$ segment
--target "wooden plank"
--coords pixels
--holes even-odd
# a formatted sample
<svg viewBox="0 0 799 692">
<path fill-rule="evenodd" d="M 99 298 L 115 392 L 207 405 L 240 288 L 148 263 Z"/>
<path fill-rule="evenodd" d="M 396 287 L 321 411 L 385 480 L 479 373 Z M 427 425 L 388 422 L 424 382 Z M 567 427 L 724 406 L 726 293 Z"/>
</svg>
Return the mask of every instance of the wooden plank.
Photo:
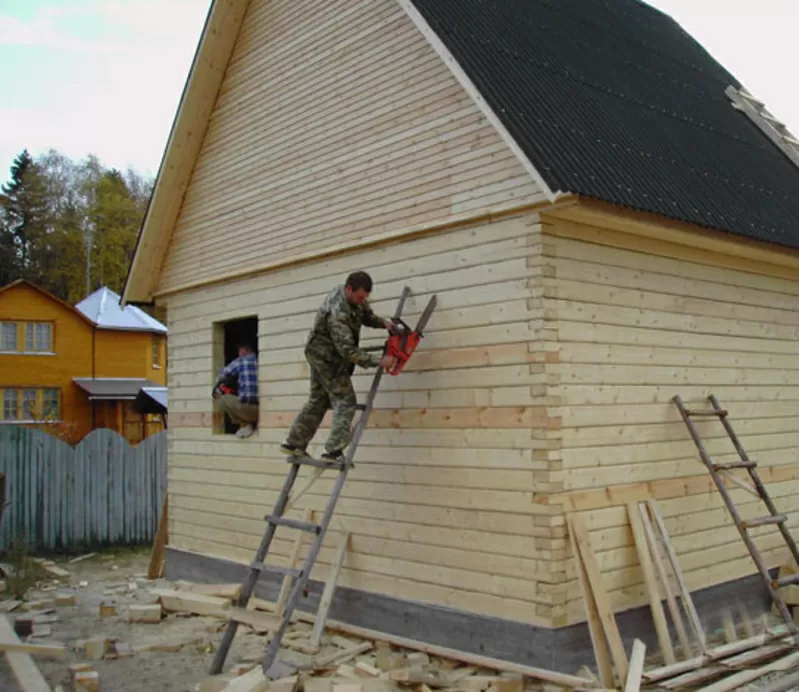
<svg viewBox="0 0 799 692">
<path fill-rule="evenodd" d="M 175 612 L 187 612 L 204 615 L 218 615 L 225 616 L 232 608 L 231 600 L 224 598 L 220 598 L 201 594 L 169 589 L 151 589 L 150 594 L 158 598 L 164 610 Z"/>
<path fill-rule="evenodd" d="M 320 643 L 322 635 L 324 631 L 325 623 L 332 601 L 338 578 L 346 553 L 350 538 L 350 533 L 345 533 L 340 540 L 339 545 L 332 563 L 331 564 L 328 578 L 324 588 L 313 629 L 310 638 L 311 646 L 318 647 Z"/>
<path fill-rule="evenodd" d="M 577 545 L 572 524 L 571 517 L 567 517 L 569 539 L 573 557 L 577 566 L 578 579 L 585 606 L 589 630 L 600 680 L 605 688 L 612 688 L 615 684 L 610 654 L 599 614 L 597 605 L 583 559 Z"/>
<path fill-rule="evenodd" d="M 617 626 L 612 608 L 602 582 L 602 577 L 593 551 L 591 547 L 589 535 L 579 515 L 568 515 L 569 526 L 574 535 L 578 550 L 588 577 L 588 581 L 596 603 L 598 615 L 602 624 L 619 680 L 626 680 L 628 672 L 628 662 Z"/>
<path fill-rule="evenodd" d="M 168 507 L 169 493 L 167 492 L 164 497 L 156 535 L 149 560 L 147 573 L 148 579 L 157 579 L 163 575 L 164 554 L 168 539 Z"/>
<path fill-rule="evenodd" d="M 13 675 L 23 692 L 51 692 L 51 688 L 37 667 L 29 653 L 5 649 L 5 656 Z M 6 616 L 0 616 L 0 640 L 11 645 L 22 645 L 13 628 L 12 624 Z"/>
<path fill-rule="evenodd" d="M 752 670 L 744 671 L 728 677 L 712 685 L 707 686 L 703 688 L 704 692 L 728 692 L 770 673 L 778 671 L 789 670 L 799 665 L 799 652 L 795 652 L 765 666 Z"/>
<path fill-rule="evenodd" d="M 293 578 L 287 574 L 283 578 L 276 603 L 275 610 L 277 614 L 282 615 L 289 595 Z M 306 533 L 302 531 L 298 531 L 295 537 L 293 546 L 289 561 L 287 566 L 293 569 L 297 569 L 301 549 L 303 544 L 307 539 Z M 313 523 L 314 512 L 311 508 L 305 510 L 303 520 L 307 523 Z M 284 513 L 288 512 L 289 507 L 288 504 Z"/>
<path fill-rule="evenodd" d="M 48 657 L 62 658 L 66 656 L 66 647 L 62 644 L 39 644 L 23 643 L 16 634 L 8 616 L 2 616 L 0 619 L 0 651 L 8 653 L 16 653 L 28 655 L 38 655 Z"/>
<path fill-rule="evenodd" d="M 420 651 L 438 657 L 450 659 L 472 665 L 525 676 L 569 687 L 597 687 L 596 683 L 589 679 L 509 662 L 447 648 L 360 627 L 337 621 L 328 620 L 328 628 L 373 641 L 384 641 L 399 647 Z M 315 621 L 315 615 L 297 610 L 298 619 L 311 623 Z"/>
<path fill-rule="evenodd" d="M 627 507 L 631 527 L 642 570 L 644 575 L 654 623 L 659 643 L 666 664 L 677 662 L 670 639 L 668 626 L 662 606 L 660 590 L 658 587 L 650 555 L 646 536 L 637 505 L 630 502 Z"/>
<path fill-rule="evenodd" d="M 692 648 L 687 635 L 680 610 L 672 592 L 668 577 L 663 564 L 658 541 L 655 535 L 651 520 L 647 510 L 647 504 L 638 503 L 638 508 L 649 548 L 652 557 L 666 598 L 671 617 L 681 645 L 683 658 L 691 657 Z"/>
<path fill-rule="evenodd" d="M 639 692 L 641 684 L 641 677 L 643 670 L 646 647 L 639 639 L 635 638 L 630 658 L 630 664 L 624 692 Z"/>
<path fill-rule="evenodd" d="M 642 677 L 649 683 L 656 683 L 686 672 L 700 668 L 704 665 L 725 659 L 740 653 L 763 646 L 777 638 L 784 636 L 787 632 L 787 628 L 784 624 L 770 629 L 768 632 L 731 644 L 727 644 L 711 649 L 706 653 L 690 660 L 664 666 L 644 672 Z"/>
<path fill-rule="evenodd" d="M 674 575 L 679 586 L 683 605 L 687 610 L 691 626 L 702 652 L 707 652 L 706 636 L 689 590 L 686 585 L 681 569 L 667 530 L 663 517 L 655 500 L 648 499 L 646 505 L 654 521 L 663 544 Z"/>
</svg>

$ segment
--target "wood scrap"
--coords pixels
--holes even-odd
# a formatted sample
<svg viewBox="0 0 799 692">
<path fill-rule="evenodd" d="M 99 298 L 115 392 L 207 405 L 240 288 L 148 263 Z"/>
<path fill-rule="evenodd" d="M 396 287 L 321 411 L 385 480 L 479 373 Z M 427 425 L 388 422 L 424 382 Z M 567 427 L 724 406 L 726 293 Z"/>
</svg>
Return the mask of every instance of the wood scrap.
<svg viewBox="0 0 799 692">
<path fill-rule="evenodd" d="M 150 594 L 157 597 L 164 610 L 168 612 L 185 612 L 202 615 L 219 615 L 224 617 L 232 608 L 232 603 L 229 599 L 170 589 L 151 589 Z"/>
<path fill-rule="evenodd" d="M 645 531 L 637 505 L 630 502 L 627 506 L 629 519 L 640 564 L 643 572 L 653 620 L 661 652 L 666 663 L 676 663 L 676 658 L 670 638 L 668 625 L 662 605 L 662 597 L 655 573 Z"/>
<path fill-rule="evenodd" d="M 625 692 L 639 692 L 641 685 L 641 677 L 643 671 L 646 647 L 642 641 L 635 639 L 631 653 L 628 674 L 625 686 Z"/>
<path fill-rule="evenodd" d="M 389 673 L 389 679 L 404 685 L 425 685 L 431 688 L 443 688 L 449 686 L 449 681 L 445 678 L 438 677 L 429 671 L 425 671 L 423 667 L 419 666 L 417 667 L 405 668 L 393 670 Z"/>
<path fill-rule="evenodd" d="M 358 655 L 367 651 L 373 648 L 373 643 L 370 641 L 366 641 L 348 649 L 339 649 L 328 654 L 324 654 L 314 657 L 312 664 L 314 668 L 321 668 L 333 664 L 339 664 L 350 660 Z"/>
<path fill-rule="evenodd" d="M 180 591 L 185 591 L 235 601 L 239 598 L 243 585 L 234 583 L 218 584 L 209 584 L 178 581 L 176 585 Z"/>
<path fill-rule="evenodd" d="M 684 658 L 691 657 L 692 649 L 677 602 L 673 593 L 660 551 L 660 545 L 646 504 L 639 503 L 638 508 L 649 549 L 667 604 L 670 615 L 680 643 L 682 656 Z"/>
<path fill-rule="evenodd" d="M 160 623 L 162 618 L 162 605 L 159 603 L 146 605 L 131 605 L 128 609 L 128 618 L 130 622 L 139 623 Z"/>
<path fill-rule="evenodd" d="M 711 665 L 752 649 L 766 645 L 774 640 L 785 636 L 788 632 L 786 625 L 779 625 L 766 633 L 730 644 L 725 644 L 710 650 L 705 654 L 688 660 L 650 670 L 644 672 L 642 676 L 647 683 L 658 683 L 663 686 L 667 685 L 664 681 L 686 673 L 697 670 L 705 666 Z"/>
<path fill-rule="evenodd" d="M 83 671 L 76 673 L 73 679 L 74 692 L 100 692 L 100 684 L 99 673 L 94 670 L 89 671 Z"/>
<path fill-rule="evenodd" d="M 657 504 L 653 499 L 648 499 L 646 504 L 653 522 L 654 527 L 662 543 L 672 571 L 679 587 L 683 606 L 688 614 L 688 619 L 695 636 L 703 653 L 707 652 L 707 639 L 699 617 L 687 586 L 661 512 Z"/>
<path fill-rule="evenodd" d="M 581 556 L 574 533 L 572 522 L 567 517 L 569 541 L 578 576 L 578 581 L 586 610 L 588 626 L 595 658 L 601 682 L 607 688 L 615 683 L 608 642 L 604 632 L 598 609 L 588 574 Z"/>
<path fill-rule="evenodd" d="M 23 643 L 18 637 L 11 622 L 6 615 L 0 618 L 0 650 L 6 652 L 18 653 L 48 657 L 62 658 L 66 656 L 66 647 L 62 644 L 39 644 Z"/>
<path fill-rule="evenodd" d="M 767 665 L 753 670 L 748 670 L 737 673 L 722 680 L 714 684 L 703 688 L 705 692 L 728 692 L 772 672 L 794 669 L 799 663 L 799 652 L 794 652 Z"/>
<path fill-rule="evenodd" d="M 345 533 L 340 541 L 333 560 L 331 564 L 327 581 L 324 588 L 310 640 L 311 644 L 318 647 L 320 642 L 328 612 L 331 606 L 339 575 L 346 553 L 350 537 L 350 533 Z"/>
<path fill-rule="evenodd" d="M 21 689 L 27 692 L 50 692 L 49 685 L 28 653 L 16 651 L 6 650 L 5 656 L 13 675 Z M 0 619 L 0 639 L 11 644 L 22 644 L 7 617 L 3 616 Z"/>
<path fill-rule="evenodd" d="M 596 607 L 596 612 L 598 617 L 620 681 L 626 680 L 628 672 L 628 662 L 614 615 L 609 596 L 602 583 L 601 572 L 591 545 L 588 532 L 580 516 L 575 514 L 567 514 L 567 522 L 569 529 L 569 533 L 574 535 L 577 551 L 576 559 L 580 560 L 584 568 L 589 590 L 593 597 Z M 601 684 L 608 686 L 604 679 Z M 551 682 L 558 682 L 553 680 L 547 680 Z M 609 686 L 614 686 L 612 681 Z"/>
<path fill-rule="evenodd" d="M 91 558 L 96 556 L 98 554 L 93 552 L 72 559 L 68 561 L 68 564 L 75 564 Z"/>
<path fill-rule="evenodd" d="M 4 613 L 11 612 L 16 609 L 20 607 L 23 603 L 23 601 L 17 600 L 8 600 L 0 602 L 0 613 Z"/>
<path fill-rule="evenodd" d="M 431 655 L 464 663 L 482 668 L 514 673 L 539 680 L 543 680 L 571 688 L 597 688 L 596 682 L 582 677 L 519 664 L 421 642 L 333 620 L 327 622 L 328 629 L 336 630 L 353 635 L 365 640 L 386 642 L 402 648 L 425 652 Z M 315 615 L 296 610 L 297 619 L 313 623 Z"/>
<path fill-rule="evenodd" d="M 168 539 L 168 493 L 166 493 L 163 501 L 159 520 L 156 535 L 151 552 L 147 573 L 148 579 L 157 579 L 163 575 L 164 559 L 165 550 Z"/>
</svg>

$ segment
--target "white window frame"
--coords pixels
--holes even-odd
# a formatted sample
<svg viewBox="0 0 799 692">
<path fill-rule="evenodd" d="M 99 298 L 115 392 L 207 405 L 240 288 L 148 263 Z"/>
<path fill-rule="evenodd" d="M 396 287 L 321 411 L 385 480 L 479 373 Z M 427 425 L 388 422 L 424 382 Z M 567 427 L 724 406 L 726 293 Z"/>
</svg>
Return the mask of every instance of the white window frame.
<svg viewBox="0 0 799 692">
<path fill-rule="evenodd" d="M 52 353 L 52 324 L 48 322 L 26 322 L 26 352 L 31 353 Z"/>
<path fill-rule="evenodd" d="M 20 390 L 17 388 L 5 388 L 3 392 L 3 420 L 7 422 L 10 421 L 15 423 L 20 421 L 19 413 L 19 402 Z M 10 399 L 9 394 L 13 393 L 14 401 L 13 403 L 14 407 L 14 414 L 12 418 L 7 415 L 9 399 Z"/>
<path fill-rule="evenodd" d="M 18 352 L 18 340 L 19 336 L 18 323 L 14 321 L 3 321 L 0 325 L 0 352 L 7 353 L 14 353 Z M 9 331 L 13 332 L 13 344 L 10 348 L 6 346 L 11 340 L 7 339 Z"/>
</svg>

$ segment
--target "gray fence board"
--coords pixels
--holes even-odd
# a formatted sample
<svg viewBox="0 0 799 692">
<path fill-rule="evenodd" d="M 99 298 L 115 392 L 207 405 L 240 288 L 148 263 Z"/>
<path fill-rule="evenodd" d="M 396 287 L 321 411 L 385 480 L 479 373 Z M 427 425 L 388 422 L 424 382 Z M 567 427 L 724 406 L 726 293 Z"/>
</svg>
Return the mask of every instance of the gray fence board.
<svg viewBox="0 0 799 692">
<path fill-rule="evenodd" d="M 167 483 L 167 434 L 165 430 L 131 447 L 123 437 L 109 429 L 94 430 L 74 448 L 45 432 L 14 426 L 1 426 L 0 431 L 0 472 L 5 473 L 8 505 L 0 527 L 0 550 L 7 550 L 12 540 L 24 538 L 32 550 L 70 552 L 113 545 L 149 543 L 154 539 Z"/>
</svg>

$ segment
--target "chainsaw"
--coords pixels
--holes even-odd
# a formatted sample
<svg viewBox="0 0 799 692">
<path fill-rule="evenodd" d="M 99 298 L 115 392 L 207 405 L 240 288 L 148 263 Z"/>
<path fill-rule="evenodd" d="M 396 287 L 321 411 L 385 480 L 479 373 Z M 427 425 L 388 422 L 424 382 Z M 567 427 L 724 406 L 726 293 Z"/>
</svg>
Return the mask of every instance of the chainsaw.
<svg viewBox="0 0 799 692">
<path fill-rule="evenodd" d="M 435 294 L 428 303 L 413 330 L 400 318 L 391 318 L 395 328 L 391 332 L 390 338 L 386 341 L 383 354 L 388 355 L 394 359 L 392 365 L 385 371 L 394 377 L 399 374 L 416 349 L 424 335 L 423 331 L 436 306 L 437 299 Z M 401 331 L 396 327 L 402 327 Z"/>
</svg>

